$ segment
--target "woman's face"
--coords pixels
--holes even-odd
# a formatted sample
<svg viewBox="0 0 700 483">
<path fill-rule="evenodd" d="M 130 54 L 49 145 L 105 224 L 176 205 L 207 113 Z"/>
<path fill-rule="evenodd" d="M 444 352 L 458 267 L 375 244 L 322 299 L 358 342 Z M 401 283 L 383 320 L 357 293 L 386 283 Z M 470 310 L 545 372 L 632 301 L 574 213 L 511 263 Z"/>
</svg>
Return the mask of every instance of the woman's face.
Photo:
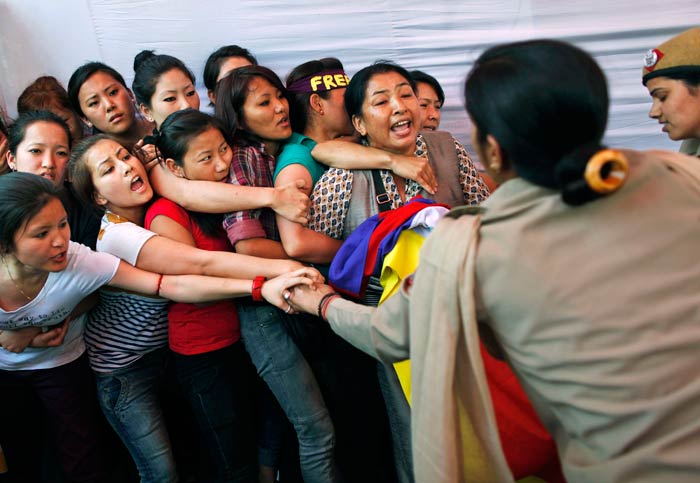
<svg viewBox="0 0 700 483">
<path fill-rule="evenodd" d="M 362 117 L 353 116 L 353 123 L 356 129 L 361 135 L 366 136 L 370 145 L 391 152 L 399 154 L 412 154 L 415 149 L 415 143 L 419 128 L 420 116 L 417 99 L 407 79 L 395 72 L 390 72 L 373 75 L 367 85 L 362 106 Z"/>
<path fill-rule="evenodd" d="M 252 64 L 249 60 L 244 57 L 233 56 L 235 57 L 228 57 L 221 63 L 216 81 L 217 82 L 219 81 L 233 70 L 240 67 L 247 66 Z"/>
<path fill-rule="evenodd" d="M 141 104 L 140 108 L 146 118 L 156 123 L 156 127 L 159 129 L 162 123 L 171 113 L 189 108 L 198 110 L 200 106 L 200 98 L 190 78 L 180 69 L 174 68 L 161 75 L 156 84 L 154 93 L 150 100 L 151 107 L 149 108 Z"/>
<path fill-rule="evenodd" d="M 31 218 L 15 233 L 13 241 L 14 247 L 12 253 L 22 264 L 41 271 L 55 272 L 65 269 L 67 265 L 67 253 L 70 237 L 70 230 L 67 219 L 67 215 L 62 203 L 56 198 L 52 198 L 35 216 Z"/>
<path fill-rule="evenodd" d="M 180 169 L 183 176 L 192 180 L 217 181 L 222 181 L 227 177 L 232 159 L 232 151 L 222 134 L 220 130 L 214 127 L 210 128 L 196 136 L 190 141 L 188 149 L 183 158 L 183 165 Z"/>
<path fill-rule="evenodd" d="M 281 141 L 291 136 L 292 131 L 288 115 L 288 102 L 282 92 L 265 79 L 259 76 L 254 76 L 248 84 L 248 93 L 243 108 L 243 123 L 246 130 L 260 137 L 264 141 Z"/>
<path fill-rule="evenodd" d="M 442 105 L 438 98 L 437 94 L 431 85 L 424 82 L 417 82 L 417 96 L 421 114 L 421 129 L 426 130 L 436 130 L 439 128 L 441 116 L 441 109 Z"/>
<path fill-rule="evenodd" d="M 7 156 L 8 164 L 17 171 L 36 174 L 51 180 L 57 187 L 63 183 L 66 168 L 70 153 L 68 137 L 63 127 L 53 122 L 39 121 L 33 123 L 26 128 L 24 137 L 17 147 L 14 155 L 8 152 Z"/>
<path fill-rule="evenodd" d="M 328 99 L 321 98 L 321 102 L 324 110 L 324 115 L 322 118 L 328 129 L 337 136 L 348 136 L 353 134 L 354 128 L 345 108 L 344 94 L 347 88 L 338 88 L 330 91 Z"/>
<path fill-rule="evenodd" d="M 216 79 L 217 83 L 223 78 L 229 74 L 233 70 L 244 66 L 253 65 L 249 60 L 244 57 L 234 56 L 225 59 L 221 64 L 219 68 L 219 72 Z M 208 96 L 213 105 L 216 101 L 214 90 L 208 90 Z"/>
<path fill-rule="evenodd" d="M 151 200 L 153 193 L 143 165 L 139 159 L 131 155 L 129 151 L 116 141 L 109 139 L 99 141 L 85 153 L 84 160 L 90 172 L 95 191 L 95 197 L 96 203 L 111 211 L 141 207 Z"/>
<path fill-rule="evenodd" d="M 110 75 L 104 72 L 98 71 L 88 78 L 79 89 L 78 97 L 81 108 L 85 116 L 99 131 L 109 134 L 120 135 L 130 130 L 136 123 L 135 109 L 132 97 L 128 89 Z"/>
<path fill-rule="evenodd" d="M 647 88 L 652 98 L 652 106 L 649 112 L 649 117 L 655 119 L 663 126 L 662 130 L 667 133 L 671 140 L 680 140 L 700 137 L 700 86 L 690 90 L 684 81 L 665 77 L 657 77 L 647 81 Z"/>
</svg>

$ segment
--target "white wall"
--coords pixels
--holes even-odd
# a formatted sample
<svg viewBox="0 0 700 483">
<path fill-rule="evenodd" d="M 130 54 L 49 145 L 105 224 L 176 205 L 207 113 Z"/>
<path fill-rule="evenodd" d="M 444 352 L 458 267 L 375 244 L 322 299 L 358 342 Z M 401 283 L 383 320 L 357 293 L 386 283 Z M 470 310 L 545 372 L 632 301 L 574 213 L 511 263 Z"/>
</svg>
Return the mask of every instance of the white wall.
<svg viewBox="0 0 700 483">
<path fill-rule="evenodd" d="M 533 38 L 548 37 L 571 41 L 595 55 L 609 77 L 612 105 L 607 141 L 612 145 L 639 148 L 677 148 L 646 115 L 651 101 L 640 81 L 643 52 L 684 29 L 700 24 L 700 2 L 696 0 L 590 0 L 513 0 L 460 2 L 455 0 L 356 0 L 343 2 L 312 0 L 289 2 L 278 0 L 217 0 L 198 2 L 187 0 L 0 0 L 0 103 L 11 116 L 16 112 L 16 97 L 37 76 L 50 73 L 66 84 L 74 68 L 89 60 L 100 60 L 118 69 L 131 83 L 133 56 L 145 47 L 180 57 L 197 75 L 200 95 L 206 100 L 201 74 L 207 55 L 221 45 L 235 43 L 251 49 L 262 63 L 272 68 L 283 78 L 297 64 L 317 57 L 335 56 L 341 59 L 350 75 L 378 58 L 391 59 L 410 69 L 420 68 L 440 79 L 447 96 L 443 127 L 463 140 L 468 139 L 468 121 L 462 105 L 462 82 L 474 59 L 488 46 L 503 42 Z"/>
</svg>

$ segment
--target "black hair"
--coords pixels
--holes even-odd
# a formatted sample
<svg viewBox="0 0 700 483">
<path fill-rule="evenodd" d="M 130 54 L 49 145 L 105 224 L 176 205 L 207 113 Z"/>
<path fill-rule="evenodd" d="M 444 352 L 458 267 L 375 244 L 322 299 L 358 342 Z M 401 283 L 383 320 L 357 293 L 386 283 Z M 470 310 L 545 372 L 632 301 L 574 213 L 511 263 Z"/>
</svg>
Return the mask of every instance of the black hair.
<svg viewBox="0 0 700 483">
<path fill-rule="evenodd" d="M 162 75 L 167 72 L 174 69 L 178 69 L 190 79 L 193 85 L 195 84 L 195 75 L 185 65 L 182 61 L 173 56 L 162 54 L 156 55 L 153 50 L 142 50 L 134 59 L 133 67 L 135 75 L 132 85 L 132 90 L 138 103 L 142 104 L 151 109 L 151 99 L 155 91 L 157 83 Z"/>
<path fill-rule="evenodd" d="M 236 69 L 229 75 L 223 78 L 217 84 L 215 93 L 217 101 L 215 108 L 215 116 L 222 121 L 229 136 L 236 142 L 250 143 L 260 141 L 256 135 L 247 131 L 244 125 L 244 105 L 249 93 L 248 84 L 256 77 L 261 77 L 269 82 L 285 96 L 286 89 L 277 75 L 267 67 L 251 65 L 253 66 L 244 66 Z"/>
<path fill-rule="evenodd" d="M 664 77 L 677 80 L 681 80 L 692 94 L 695 94 L 700 86 L 700 66 L 698 66 L 698 70 L 696 71 L 680 73 L 667 73 Z"/>
<path fill-rule="evenodd" d="M 214 91 L 216 87 L 218 77 L 220 73 L 221 66 L 226 59 L 232 57 L 242 57 L 246 59 L 253 65 L 258 65 L 258 61 L 250 51 L 237 45 L 228 45 L 219 48 L 208 57 L 204 67 L 203 80 L 206 87 L 209 91 Z"/>
<path fill-rule="evenodd" d="M 225 127 L 221 121 L 209 115 L 194 109 L 189 108 L 177 111 L 169 115 L 162 124 L 157 137 L 157 146 L 164 159 L 171 158 L 180 167 L 184 167 L 184 158 L 189 148 L 190 142 L 197 136 L 211 128 L 218 129 L 226 141 L 230 146 Z M 223 216 L 220 214 L 204 213 L 186 210 L 195 222 L 207 236 L 216 236 L 222 233 L 222 226 Z"/>
<path fill-rule="evenodd" d="M 414 93 L 416 92 L 416 83 L 406 69 L 392 62 L 383 60 L 379 60 L 373 64 L 362 69 L 353 76 L 346 90 L 344 97 L 346 110 L 349 116 L 361 116 L 362 112 L 362 105 L 365 98 L 367 85 L 374 75 L 394 72 L 400 75 L 406 79 Z"/>
<path fill-rule="evenodd" d="M 105 140 L 113 140 L 117 142 L 114 138 L 106 134 L 101 133 L 86 138 L 82 140 L 72 149 L 68 167 L 71 183 L 71 188 L 77 199 L 80 200 L 82 205 L 90 208 L 96 213 L 101 215 L 104 211 L 104 207 L 97 204 L 94 196 L 96 190 L 92 179 L 92 175 L 88 166 L 84 159 L 87 152 L 95 145 L 99 142 Z"/>
<path fill-rule="evenodd" d="M 436 78 L 422 71 L 418 70 L 414 70 L 409 73 L 412 79 L 417 83 L 425 83 L 432 87 L 436 94 L 441 105 L 443 105 L 445 100 L 445 95 L 443 90 L 440 84 Z"/>
<path fill-rule="evenodd" d="M 602 148 L 601 143 L 607 123 L 609 101 L 605 75 L 590 55 L 575 46 L 555 40 L 532 40 L 496 46 L 485 51 L 476 61 L 466 80 L 465 97 L 467 110 L 478 132 L 479 141 L 484 142 L 487 135 L 492 135 L 498 142 L 507 161 L 519 176 L 537 185 L 561 191 L 565 202 L 573 205 L 582 204 L 599 196 L 583 182 L 583 174 L 589 157 Z"/>
<path fill-rule="evenodd" d="M 45 122 L 57 124 L 65 131 L 68 141 L 68 147 L 70 150 L 72 143 L 72 139 L 69 127 L 63 119 L 51 111 L 40 110 L 26 112 L 20 115 L 9 128 L 8 133 L 8 144 L 9 150 L 15 157 L 17 147 L 25 138 L 27 129 L 36 122 Z"/>
<path fill-rule="evenodd" d="M 39 213 L 52 199 L 56 198 L 63 203 L 64 199 L 64 192 L 61 188 L 54 185 L 50 180 L 34 174 L 21 172 L 13 172 L 0 176 L 0 254 L 10 253 L 14 248 L 14 237 L 21 227 Z"/>
<path fill-rule="evenodd" d="M 80 105 L 79 94 L 80 89 L 85 82 L 93 75 L 98 72 L 104 73 L 114 78 L 119 83 L 128 89 L 124 79 L 119 72 L 103 63 L 99 62 L 89 62 L 76 69 L 70 78 L 67 91 L 69 99 L 74 111 L 80 114 L 81 116 L 86 117 Z"/>
<path fill-rule="evenodd" d="M 309 103 L 312 93 L 299 93 L 287 91 L 287 97 L 289 102 L 290 120 L 292 128 L 295 132 L 302 133 L 306 128 L 310 107 Z M 339 59 L 330 57 L 317 60 L 313 60 L 302 64 L 294 68 L 288 75 L 286 81 L 286 85 L 289 86 L 298 80 L 328 70 L 345 69 Z M 330 91 L 323 91 L 316 93 L 322 98 L 327 100 L 330 96 Z"/>
</svg>

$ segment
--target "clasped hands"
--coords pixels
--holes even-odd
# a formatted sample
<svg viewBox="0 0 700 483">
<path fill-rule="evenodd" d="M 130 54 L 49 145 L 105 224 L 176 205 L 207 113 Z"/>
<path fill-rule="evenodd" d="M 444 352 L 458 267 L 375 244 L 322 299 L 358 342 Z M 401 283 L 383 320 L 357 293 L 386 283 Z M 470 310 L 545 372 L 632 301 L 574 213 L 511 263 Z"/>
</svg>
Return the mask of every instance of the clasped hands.
<svg viewBox="0 0 700 483">
<path fill-rule="evenodd" d="M 17 353 L 21 353 L 28 347 L 54 347 L 62 345 L 70 323 L 70 316 L 64 320 L 64 321 L 45 332 L 39 327 L 26 327 L 21 329 L 0 331 L 0 347 L 10 352 Z"/>
<path fill-rule="evenodd" d="M 306 267 L 277 277 L 266 282 L 262 288 L 262 295 L 269 302 L 289 314 L 304 312 L 317 315 L 318 305 L 325 294 L 333 292 L 332 288 L 324 283 L 324 278 L 315 268 Z"/>
</svg>

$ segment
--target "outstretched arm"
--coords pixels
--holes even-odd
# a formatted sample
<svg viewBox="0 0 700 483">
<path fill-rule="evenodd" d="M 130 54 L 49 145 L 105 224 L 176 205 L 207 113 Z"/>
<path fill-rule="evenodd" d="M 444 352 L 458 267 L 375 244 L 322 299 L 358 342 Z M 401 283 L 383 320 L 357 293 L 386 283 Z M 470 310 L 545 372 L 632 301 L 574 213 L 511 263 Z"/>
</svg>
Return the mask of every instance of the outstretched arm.
<svg viewBox="0 0 700 483">
<path fill-rule="evenodd" d="M 161 275 L 139 269 L 121 261 L 114 276 L 108 285 L 148 295 L 155 295 L 179 302 L 190 303 L 205 302 L 249 295 L 252 291 L 252 281 L 244 280 L 202 276 L 196 275 Z M 270 302 L 281 308 L 286 308 L 286 301 L 279 295 L 287 286 L 304 285 L 311 285 L 320 281 L 320 274 L 314 269 L 306 267 L 266 283 L 273 284 L 263 293 L 270 297 Z"/>
<path fill-rule="evenodd" d="M 169 275 L 178 275 L 187 274 L 237 278 L 251 280 L 257 276 L 273 277 L 302 267 L 301 263 L 291 260 L 277 260 L 261 258 L 237 253 L 202 250 L 170 239 L 164 236 L 153 236 L 142 247 L 137 259 L 136 267 L 149 271 Z"/>
<path fill-rule="evenodd" d="M 270 208 L 283 217 L 297 223 L 306 224 L 309 205 L 308 197 L 302 190 L 305 186 L 301 180 L 295 180 L 283 186 L 272 188 L 245 186 L 230 184 L 221 182 L 190 180 L 176 176 L 163 165 L 157 165 L 149 172 L 149 178 L 153 187 L 157 193 L 177 203 L 188 210 L 209 213 L 224 213 L 264 208 Z"/>
<path fill-rule="evenodd" d="M 370 307 L 354 303 L 337 296 L 323 300 L 323 296 L 334 293 L 328 285 L 317 285 L 313 287 L 303 286 L 295 287 L 288 298 L 292 307 L 297 310 L 318 315 L 319 305 L 322 313 L 320 315 L 327 319 L 333 331 L 353 345 L 373 357 L 387 363 L 391 363 L 404 360 L 410 356 L 409 327 L 409 295 L 403 288 L 378 307 Z"/>
<path fill-rule="evenodd" d="M 437 187 L 437 179 L 427 159 L 423 157 L 394 154 L 384 150 L 361 145 L 351 142 L 339 140 L 332 140 L 318 143 L 312 151 L 312 156 L 318 161 L 332 167 L 346 169 L 383 169 L 390 170 L 401 177 L 415 180 L 431 194 L 435 194 Z"/>
</svg>

